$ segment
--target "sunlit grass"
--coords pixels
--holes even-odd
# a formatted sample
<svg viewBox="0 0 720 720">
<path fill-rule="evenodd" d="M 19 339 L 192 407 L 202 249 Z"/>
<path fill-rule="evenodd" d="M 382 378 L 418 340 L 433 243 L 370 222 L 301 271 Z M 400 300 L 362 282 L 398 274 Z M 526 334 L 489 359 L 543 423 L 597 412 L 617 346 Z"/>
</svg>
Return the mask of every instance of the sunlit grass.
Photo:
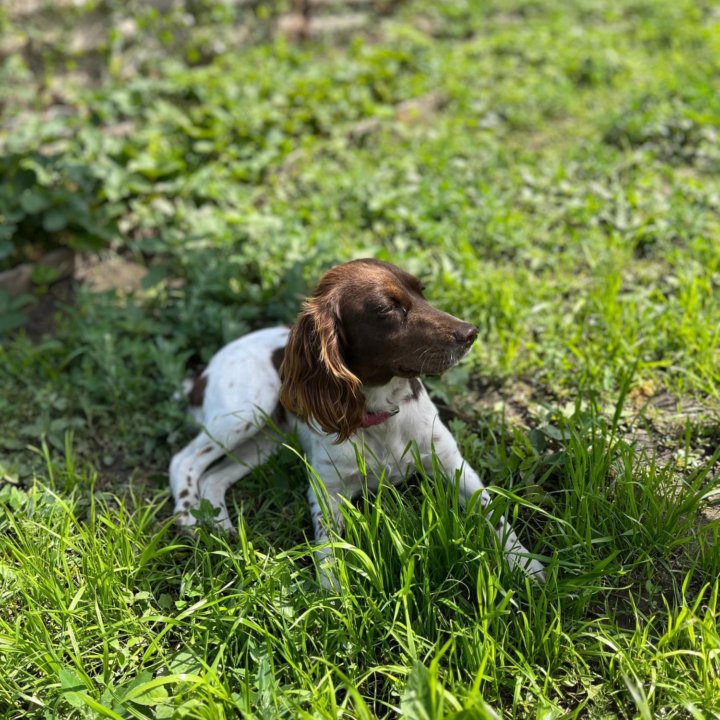
<svg viewBox="0 0 720 720">
<path fill-rule="evenodd" d="M 646 461 L 615 436 L 604 420 L 577 416 L 566 422 L 552 477 L 543 484 L 549 498 L 539 506 L 525 500 L 523 486 L 491 486 L 496 511 L 509 511 L 530 546 L 548 561 L 549 581 L 542 587 L 508 571 L 488 519 L 474 512 L 463 515 L 451 485 L 419 475 L 417 483 L 398 489 L 383 485 L 376 495 L 345 506 L 346 537 L 333 543 L 339 584 L 336 594 L 319 590 L 310 543 L 296 540 L 297 528 L 278 526 L 268 531 L 257 503 L 241 507 L 236 538 L 201 529 L 197 537 L 179 535 L 168 521 L 165 489 L 152 501 L 129 494 L 121 499 L 95 489 L 93 473 L 76 468 L 70 448 L 63 464 L 47 460 L 47 471 L 27 492 L 5 487 L 3 511 L 1 652 L 6 669 L 0 685 L 11 718 L 42 709 L 66 717 L 90 712 L 109 717 L 225 717 L 242 712 L 279 717 L 436 717 L 465 709 L 480 717 L 531 714 L 543 707 L 550 714 L 636 717 L 703 717 L 720 703 L 717 602 L 720 555 L 717 523 L 700 523 L 698 513 L 709 483 L 704 469 L 685 479 Z M 249 482 L 259 498 L 275 480 L 262 472 Z M 504 457 L 524 450 L 512 441 Z"/>
<path fill-rule="evenodd" d="M 8 262 L 9 238 L 36 253 L 39 243 L 87 242 L 105 219 L 115 253 L 148 269 L 141 288 L 100 293 L 80 286 L 48 337 L 29 339 L 22 331 L 24 303 L 47 293 L 48 271 L 38 271 L 31 299 L 0 297 L 0 718 L 477 718 L 704 719 L 720 717 L 718 460 L 720 391 L 720 179 L 717 10 L 693 0 L 580 0 L 576 2 L 404 2 L 365 36 L 334 43 L 255 41 L 212 54 L 231 21 L 227 3 L 209 0 L 168 13 L 110 0 L 56 13 L 53 43 L 67 43 L 64 28 L 97 11 L 137 19 L 137 37 L 121 42 L 109 20 L 98 86 L 79 88 L 71 76 L 83 62 L 62 52 L 37 62 L 13 53 L 0 71 L 0 264 Z M 339 586 L 333 594 L 318 589 L 302 461 L 288 448 L 232 490 L 238 533 L 228 538 L 203 525 L 195 535 L 181 535 L 171 522 L 166 472 L 169 457 L 194 431 L 174 393 L 223 343 L 253 328 L 293 321 L 302 298 L 325 268 L 367 254 L 393 262 L 420 276 L 433 303 L 479 326 L 480 336 L 466 364 L 428 383 L 464 453 L 494 497 L 488 516 L 460 511 L 452 484 L 426 477 L 345 504 L 345 538 L 332 538 Z M 548 583 L 539 587 L 507 569 L 489 518 L 507 512 L 527 546 L 548 564 Z M 29 28 L 35 53 L 48 27 Z"/>
</svg>

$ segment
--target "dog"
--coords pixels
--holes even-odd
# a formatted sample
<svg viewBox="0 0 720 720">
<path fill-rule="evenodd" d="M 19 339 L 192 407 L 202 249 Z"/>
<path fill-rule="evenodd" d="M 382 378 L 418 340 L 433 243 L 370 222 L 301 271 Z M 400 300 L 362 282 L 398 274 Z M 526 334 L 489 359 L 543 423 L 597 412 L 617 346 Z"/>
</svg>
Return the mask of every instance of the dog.
<svg viewBox="0 0 720 720">
<path fill-rule="evenodd" d="M 477 492 L 481 509 L 487 509 L 491 498 L 475 471 L 465 462 L 451 433 L 443 423 L 419 377 L 440 374 L 456 364 L 467 353 L 477 337 L 478 329 L 432 306 L 424 297 L 424 287 L 417 278 L 393 265 L 373 259 L 360 259 L 333 267 L 321 279 L 313 295 L 305 302 L 292 328 L 276 327 L 253 332 L 226 345 L 215 355 L 195 383 L 188 397 L 202 431 L 171 459 L 169 474 L 178 522 L 187 526 L 197 522 L 194 512 L 205 499 L 217 510 L 216 521 L 225 529 L 233 529 L 225 502 L 226 489 L 265 461 L 282 442 L 282 433 L 294 432 L 323 488 L 315 481 L 308 490 L 322 586 L 337 587 L 328 540 L 330 526 L 342 533 L 341 499 L 358 495 L 365 481 L 373 489 L 381 475 L 396 484 L 416 469 L 417 456 L 427 472 L 433 471 L 433 452 L 449 479 L 458 483 L 459 498 L 464 505 Z M 511 568 L 518 567 L 535 580 L 545 580 L 543 565 L 529 554 L 503 516 L 493 526 Z M 362 452 L 373 472 L 366 479 L 359 469 L 357 452 Z M 418 456 L 408 450 L 415 442 Z"/>
</svg>

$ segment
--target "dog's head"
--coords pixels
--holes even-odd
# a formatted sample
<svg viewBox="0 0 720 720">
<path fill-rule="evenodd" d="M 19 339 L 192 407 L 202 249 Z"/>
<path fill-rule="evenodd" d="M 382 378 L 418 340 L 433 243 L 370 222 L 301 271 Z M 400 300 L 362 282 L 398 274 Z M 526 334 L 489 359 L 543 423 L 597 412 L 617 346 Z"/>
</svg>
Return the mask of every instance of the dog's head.
<svg viewBox="0 0 720 720">
<path fill-rule="evenodd" d="M 361 426 L 365 404 L 362 386 L 383 385 L 396 376 L 410 378 L 441 373 L 455 364 L 468 350 L 478 335 L 475 327 L 433 307 L 424 297 L 422 284 L 413 276 L 390 264 L 372 259 L 362 259 L 334 267 L 323 276 L 313 296 L 306 301 L 290 334 L 281 370 L 282 381 L 281 402 L 289 410 L 305 421 L 313 418 L 325 432 L 336 434 L 340 442 Z"/>
</svg>

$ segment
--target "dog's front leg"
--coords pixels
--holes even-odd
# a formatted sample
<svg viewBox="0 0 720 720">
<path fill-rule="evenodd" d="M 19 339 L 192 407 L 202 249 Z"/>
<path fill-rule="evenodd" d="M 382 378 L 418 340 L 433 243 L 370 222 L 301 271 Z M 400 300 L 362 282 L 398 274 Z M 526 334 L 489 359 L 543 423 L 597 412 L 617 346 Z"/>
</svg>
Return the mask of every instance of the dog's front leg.
<svg viewBox="0 0 720 720">
<path fill-rule="evenodd" d="M 433 445 L 438 458 L 451 479 L 458 478 L 458 487 L 461 504 L 465 505 L 475 493 L 480 493 L 479 501 L 482 509 L 486 510 L 492 500 L 475 470 L 464 460 L 450 431 L 437 420 L 433 432 Z M 529 556 L 529 550 L 522 544 L 507 519 L 503 515 L 493 528 L 502 545 L 504 553 L 511 568 L 519 567 L 530 577 L 539 582 L 545 582 L 545 572 L 542 564 Z"/>
<path fill-rule="evenodd" d="M 323 545 L 314 550 L 321 584 L 327 590 L 339 590 L 339 584 L 334 569 L 335 560 L 332 554 L 332 548 L 327 545 L 331 528 L 341 535 L 344 528 L 343 519 L 339 507 L 339 496 L 321 488 L 319 494 L 312 481 L 307 493 L 312 517 L 315 543 Z"/>
</svg>

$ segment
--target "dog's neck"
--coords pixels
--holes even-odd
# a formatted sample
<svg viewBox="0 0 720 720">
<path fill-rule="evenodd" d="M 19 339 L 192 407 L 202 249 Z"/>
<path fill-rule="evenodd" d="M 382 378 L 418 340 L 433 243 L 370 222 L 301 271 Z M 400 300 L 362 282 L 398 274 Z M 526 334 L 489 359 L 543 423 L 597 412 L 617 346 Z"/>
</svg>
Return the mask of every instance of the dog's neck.
<svg viewBox="0 0 720 720">
<path fill-rule="evenodd" d="M 400 411 L 402 405 L 417 398 L 422 386 L 417 378 L 411 379 L 396 377 L 384 385 L 369 387 L 363 389 L 366 400 L 362 426 L 366 428 L 382 424 Z"/>
</svg>

